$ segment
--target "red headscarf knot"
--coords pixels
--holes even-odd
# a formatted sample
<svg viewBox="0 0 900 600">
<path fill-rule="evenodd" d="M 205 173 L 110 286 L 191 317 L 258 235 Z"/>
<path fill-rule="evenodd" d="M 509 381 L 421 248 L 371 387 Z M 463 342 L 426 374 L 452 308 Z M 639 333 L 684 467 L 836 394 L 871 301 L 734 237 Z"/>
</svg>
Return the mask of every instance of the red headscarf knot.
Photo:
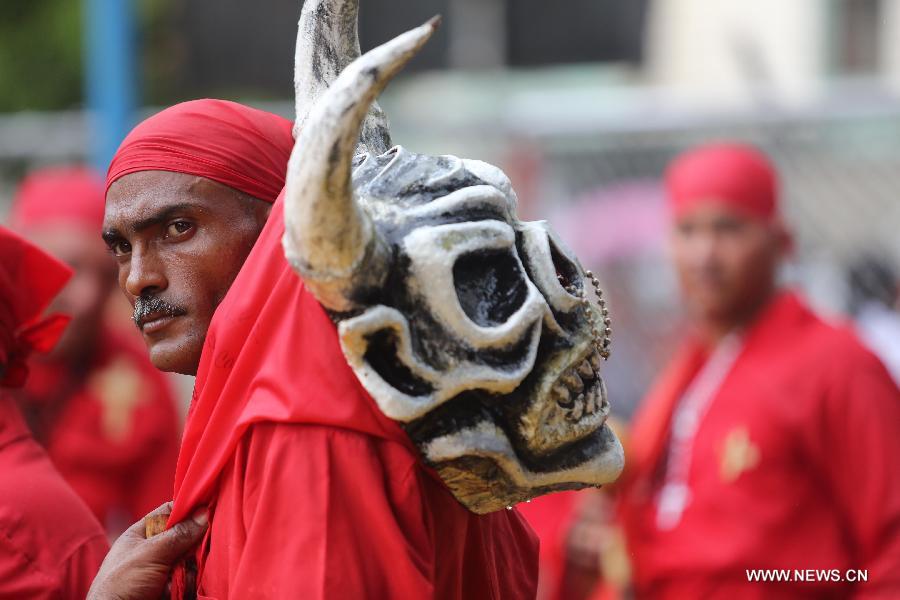
<svg viewBox="0 0 900 600">
<path fill-rule="evenodd" d="M 733 208 L 745 214 L 767 221 L 775 219 L 778 214 L 778 180 L 776 170 L 766 156 L 752 147 L 737 143 L 718 143 L 705 145 L 682 154 L 668 168 L 665 181 L 670 208 L 676 218 L 683 215 L 697 205 L 706 202 L 713 202 Z"/>
<path fill-rule="evenodd" d="M 204 99 L 181 103 L 164 110 L 140 123 L 123 141 L 111 163 L 107 174 L 106 191 L 119 178 L 135 172 L 156 170 L 176 172 L 205 177 L 264 201 L 273 203 L 284 185 L 287 163 L 293 148 L 292 122 L 273 114 L 228 101 Z"/>
<path fill-rule="evenodd" d="M 5 228 L 0 227 L 0 364 L 3 368 L 0 377 L 0 387 L 19 387 L 24 383 L 27 373 L 26 359 L 33 352 L 47 352 L 56 344 L 70 318 L 59 315 L 39 319 L 40 315 L 73 274 L 68 267 Z"/>
</svg>

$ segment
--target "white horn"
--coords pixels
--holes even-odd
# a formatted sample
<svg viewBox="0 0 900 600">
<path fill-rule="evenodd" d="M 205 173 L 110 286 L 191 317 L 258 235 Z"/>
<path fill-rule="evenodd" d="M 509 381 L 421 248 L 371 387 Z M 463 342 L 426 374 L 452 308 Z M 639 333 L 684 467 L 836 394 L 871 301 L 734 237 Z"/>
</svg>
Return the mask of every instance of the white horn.
<svg viewBox="0 0 900 600">
<path fill-rule="evenodd" d="M 285 222 L 284 249 L 289 261 L 321 303 L 331 310 L 346 311 L 355 308 L 354 292 L 381 283 L 386 272 L 389 250 L 376 234 L 370 217 L 355 199 L 351 182 L 352 163 L 361 127 L 371 105 L 387 84 L 429 39 L 440 21 L 436 17 L 424 25 L 405 33 L 367 53 L 347 66 L 332 85 L 314 102 L 299 130 L 288 168 L 284 206 Z"/>
<path fill-rule="evenodd" d="M 361 55 L 358 34 L 358 12 L 359 0 L 305 0 L 299 22 L 294 66 L 295 112 L 294 136 L 297 137 L 314 104 L 347 66 Z M 360 134 L 360 142 L 366 150 L 374 154 L 380 154 L 392 147 L 387 118 L 377 103 L 373 102 Z"/>
</svg>

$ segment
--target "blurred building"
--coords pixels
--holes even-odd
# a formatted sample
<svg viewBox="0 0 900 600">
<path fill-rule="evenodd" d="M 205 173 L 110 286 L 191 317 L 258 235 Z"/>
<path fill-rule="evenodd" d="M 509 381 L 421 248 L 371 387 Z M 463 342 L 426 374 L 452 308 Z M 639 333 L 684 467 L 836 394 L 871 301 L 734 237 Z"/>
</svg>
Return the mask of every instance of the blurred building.
<svg viewBox="0 0 900 600">
<path fill-rule="evenodd" d="M 404 3 L 388 0 L 363 0 L 360 7 L 360 36 L 363 47 L 372 47 L 437 15 L 443 15 L 442 27 L 406 71 L 527 67 L 567 63 L 612 62 L 639 63 L 642 55 L 646 0 L 569 0 L 562 6 L 537 0 L 426 0 Z M 178 64 L 181 79 L 180 92 L 215 89 L 251 92 L 280 99 L 290 95 L 294 41 L 300 3 L 296 0 L 275 0 L 254 6 L 252 11 L 244 10 L 242 2 L 215 0 L 182 0 L 171 13 L 169 37 L 177 38 L 182 59 Z M 265 36 L 251 37 L 254 32 L 268 32 Z"/>
</svg>

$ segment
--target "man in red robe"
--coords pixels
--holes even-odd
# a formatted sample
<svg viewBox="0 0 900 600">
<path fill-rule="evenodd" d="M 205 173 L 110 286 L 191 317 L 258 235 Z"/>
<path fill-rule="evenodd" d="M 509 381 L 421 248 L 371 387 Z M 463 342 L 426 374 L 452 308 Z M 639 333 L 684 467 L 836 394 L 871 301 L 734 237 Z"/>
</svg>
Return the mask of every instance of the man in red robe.
<svg viewBox="0 0 900 600">
<path fill-rule="evenodd" d="M 137 336 L 107 322 L 108 302 L 116 280 L 115 269 L 98 234 L 103 218 L 104 196 L 103 180 L 86 168 L 68 167 L 39 170 L 27 176 L 13 201 L 11 227 L 72 267 L 74 274 L 70 282 L 54 300 L 50 308 L 73 317 L 71 323 L 52 353 L 33 363 L 28 383 L 15 395 L 36 439 L 44 446 L 55 466 L 111 534 L 118 535 L 127 525 L 171 498 L 175 464 L 178 454 L 180 427 L 175 399 L 164 376 L 150 364 Z"/>
<path fill-rule="evenodd" d="M 621 510 L 634 567 L 634 587 L 639 598 L 900 598 L 900 484 L 897 461 L 900 456 L 900 393 L 879 361 L 862 346 L 847 327 L 828 324 L 811 311 L 798 293 L 776 286 L 777 271 L 791 244 L 779 217 L 777 175 L 768 160 L 754 149 L 736 144 L 717 144 L 697 149 L 678 158 L 668 170 L 666 185 L 673 218 L 672 251 L 690 322 L 682 346 L 649 395 L 635 420 Z M 777 584 L 752 581 L 758 569 L 782 569 Z"/>
<path fill-rule="evenodd" d="M 281 244 L 284 226 L 281 190 L 293 142 L 290 121 L 232 103 L 208 100 L 181 104 L 144 121 L 125 140 L 109 168 L 104 238 L 119 262 L 119 283 L 132 303 L 152 359 L 158 368 L 198 375 L 177 469 L 175 502 L 170 523 L 181 521 L 208 509 L 211 528 L 193 558 L 200 598 L 528 598 L 534 596 L 537 556 L 532 533 L 514 510 L 479 517 L 460 506 L 433 471 L 425 467 L 400 425 L 384 416 L 356 379 L 343 357 L 333 322 L 286 262 Z M 130 543 L 112 551 L 109 566 L 95 584 L 95 590 L 115 590 L 117 576 L 130 570 L 114 568 L 131 553 L 141 553 L 144 545 Z M 190 570 L 180 567 L 173 582 L 173 596 L 180 597 L 190 589 Z"/>
<path fill-rule="evenodd" d="M 93 515 L 54 469 L 46 454 L 33 439 L 8 391 L 23 384 L 28 374 L 27 357 L 34 351 L 46 352 L 53 346 L 68 321 L 60 316 L 40 320 L 41 313 L 70 277 L 72 272 L 64 265 L 4 228 L 0 227 L 0 598 L 19 599 L 57 599 L 74 600 L 83 598 L 108 548 L 105 535 Z"/>
</svg>

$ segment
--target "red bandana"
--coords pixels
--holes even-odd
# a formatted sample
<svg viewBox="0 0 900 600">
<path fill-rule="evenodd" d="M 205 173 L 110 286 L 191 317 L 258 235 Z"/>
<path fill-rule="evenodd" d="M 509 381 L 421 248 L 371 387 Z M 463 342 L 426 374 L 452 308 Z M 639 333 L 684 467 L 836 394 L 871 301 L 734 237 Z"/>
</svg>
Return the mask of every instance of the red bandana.
<svg viewBox="0 0 900 600">
<path fill-rule="evenodd" d="M 778 215 L 778 183 L 775 169 L 764 155 L 751 147 L 735 143 L 721 143 L 702 146 L 679 156 L 669 167 L 666 174 L 666 186 L 670 208 L 676 218 L 680 217 L 700 203 L 713 202 L 733 208 L 747 215 L 767 221 L 773 221 Z"/>
<path fill-rule="evenodd" d="M 274 202 L 284 184 L 286 166 L 293 147 L 292 122 L 279 116 L 228 101 L 205 99 L 186 102 L 173 106 L 143 121 L 125 138 L 112 161 L 107 174 L 106 189 L 122 176 L 141 171 L 160 170 L 202 176 L 267 202 Z"/>
<path fill-rule="evenodd" d="M 38 318 L 56 294 L 61 290 L 72 274 L 69 268 L 7 229 L 0 227 L 0 366 L 5 367 L 0 375 L 0 387 L 18 387 L 23 384 L 27 375 L 26 359 L 33 352 L 47 352 L 54 346 L 68 322 L 68 317 L 55 315 L 42 320 Z"/>
<path fill-rule="evenodd" d="M 10 220 L 11 226 L 19 230 L 47 224 L 64 224 L 68 226 L 77 224 L 96 231 L 100 230 L 104 214 L 104 186 L 103 179 L 90 169 L 79 167 L 64 167 L 43 169 L 32 173 L 26 177 L 20 186 L 14 199 Z"/>
</svg>

